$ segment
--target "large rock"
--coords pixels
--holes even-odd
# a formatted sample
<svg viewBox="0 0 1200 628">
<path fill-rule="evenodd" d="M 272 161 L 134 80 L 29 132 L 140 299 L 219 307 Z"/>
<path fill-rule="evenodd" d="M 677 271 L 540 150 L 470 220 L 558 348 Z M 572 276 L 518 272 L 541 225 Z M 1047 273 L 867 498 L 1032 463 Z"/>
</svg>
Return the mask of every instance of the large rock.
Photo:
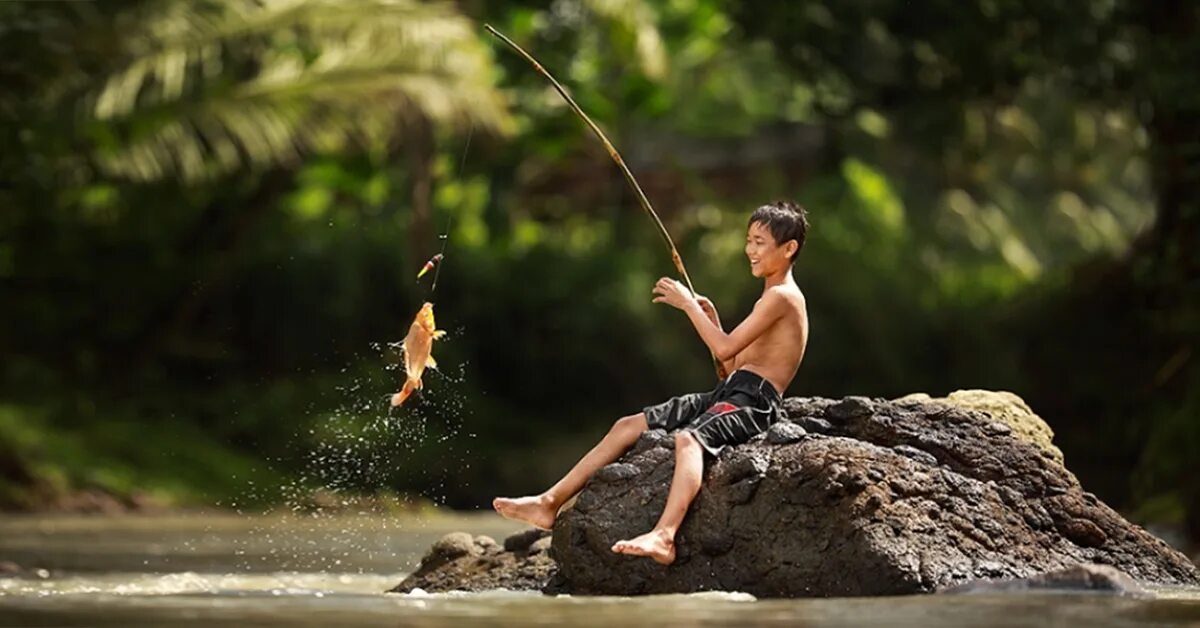
<svg viewBox="0 0 1200 628">
<path fill-rule="evenodd" d="M 745 445 L 728 449 L 706 468 L 704 485 L 677 538 L 677 562 L 665 568 L 647 559 L 612 554 L 612 543 L 650 530 L 662 510 L 673 469 L 673 438 L 660 431 L 647 432 L 626 456 L 598 472 L 555 525 L 552 550 L 560 569 L 554 589 L 586 594 L 627 594 L 735 590 L 763 597 L 881 595 L 929 592 L 978 579 L 1021 579 L 1086 563 L 1112 566 L 1143 582 L 1200 584 L 1196 567 L 1183 555 L 1120 516 L 1079 485 L 1049 440 L 1050 431 L 1017 397 L 976 392 L 963 399 L 906 398 L 894 401 L 853 397 L 843 399 L 789 398 L 785 403 L 790 419 Z"/>
<path fill-rule="evenodd" d="M 541 590 L 555 572 L 555 562 L 548 556 L 549 532 L 531 529 L 508 537 L 501 546 L 488 536 L 475 536 L 462 532 L 449 533 L 434 544 L 423 558 L 417 570 L 389 592 L 408 593 L 418 588 L 427 592 L 478 591 L 497 589 L 524 590 Z"/>
</svg>

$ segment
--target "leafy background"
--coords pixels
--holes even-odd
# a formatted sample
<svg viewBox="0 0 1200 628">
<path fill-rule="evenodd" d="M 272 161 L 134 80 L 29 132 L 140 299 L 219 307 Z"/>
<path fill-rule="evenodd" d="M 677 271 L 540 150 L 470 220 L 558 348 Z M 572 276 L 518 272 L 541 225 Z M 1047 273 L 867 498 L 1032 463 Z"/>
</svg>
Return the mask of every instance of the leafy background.
<svg viewBox="0 0 1200 628">
<path fill-rule="evenodd" d="M 758 291 L 740 252 L 746 215 L 759 203 L 789 197 L 808 206 L 814 228 L 796 269 L 813 319 L 810 352 L 789 394 L 889 396 L 970 388 L 1012 389 L 1049 421 L 1072 469 L 1090 489 L 1142 522 L 1174 524 L 1200 539 L 1200 308 L 1199 116 L 1197 5 L 1183 1 L 866 0 L 736 3 L 719 0 L 599 0 L 418 2 L 414 0 L 123 0 L 110 3 L 0 3 L 0 352 L 0 505 L 10 509 L 63 509 L 79 491 L 101 491 L 126 502 L 257 507 L 310 501 L 314 491 L 478 508 L 493 494 L 534 490 L 554 477 L 615 418 L 668 395 L 712 384 L 705 351 L 681 317 L 649 303 L 649 286 L 672 266 L 608 157 L 540 76 L 481 30 L 488 21 L 532 51 L 610 133 L 673 233 L 699 289 L 731 320 L 746 315 Z M 413 281 L 415 271 L 442 243 L 447 234 L 447 256 L 433 301 L 449 338 L 436 348 L 443 371 L 415 407 L 389 414 L 384 401 L 399 379 L 394 346 L 430 287 Z"/>
</svg>

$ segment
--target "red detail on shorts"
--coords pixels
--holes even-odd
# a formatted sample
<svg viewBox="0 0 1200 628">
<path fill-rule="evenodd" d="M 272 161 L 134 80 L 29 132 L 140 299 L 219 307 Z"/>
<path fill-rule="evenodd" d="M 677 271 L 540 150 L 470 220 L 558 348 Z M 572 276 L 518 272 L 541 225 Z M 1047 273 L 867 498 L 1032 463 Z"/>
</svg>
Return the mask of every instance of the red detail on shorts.
<svg viewBox="0 0 1200 628">
<path fill-rule="evenodd" d="M 727 402 L 717 402 L 706 411 L 711 414 L 723 414 L 737 409 L 737 407 Z"/>
</svg>

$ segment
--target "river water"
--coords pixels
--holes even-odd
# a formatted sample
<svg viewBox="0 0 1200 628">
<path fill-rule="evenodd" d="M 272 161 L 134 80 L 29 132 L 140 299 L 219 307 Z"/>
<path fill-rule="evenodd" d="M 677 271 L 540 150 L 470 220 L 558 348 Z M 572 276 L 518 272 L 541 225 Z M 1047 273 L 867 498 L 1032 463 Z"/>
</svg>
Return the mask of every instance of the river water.
<svg viewBox="0 0 1200 628">
<path fill-rule="evenodd" d="M 520 528 L 489 514 L 392 518 L 378 515 L 300 516 L 254 516 L 208 515 L 104 518 L 70 517 L 13 517 L 0 519 L 0 559 L 22 566 L 20 575 L 0 578 L 0 626 L 411 626 L 434 627 L 530 625 L 795 626 L 1189 626 L 1200 627 L 1200 590 L 1158 589 L 1158 599 L 1142 600 L 1078 594 L 1027 594 L 799 600 L 759 600 L 741 593 L 712 593 L 631 598 L 556 596 L 507 591 L 479 594 L 387 594 L 383 592 L 398 583 L 434 540 L 447 532 L 463 530 L 500 539 Z"/>
</svg>

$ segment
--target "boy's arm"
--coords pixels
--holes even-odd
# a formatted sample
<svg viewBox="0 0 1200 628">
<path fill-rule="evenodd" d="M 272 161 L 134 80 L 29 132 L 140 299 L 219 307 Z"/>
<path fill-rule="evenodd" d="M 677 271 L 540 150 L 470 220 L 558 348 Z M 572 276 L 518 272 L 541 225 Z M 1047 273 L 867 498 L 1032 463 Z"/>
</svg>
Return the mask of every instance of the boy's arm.
<svg viewBox="0 0 1200 628">
<path fill-rule="evenodd" d="M 696 295 L 696 299 L 703 312 L 707 317 L 717 328 L 723 332 L 724 330 L 714 303 L 709 299 L 701 295 Z M 733 373 L 735 360 L 731 358 L 727 360 L 720 360 L 725 373 Z"/>
<path fill-rule="evenodd" d="M 666 303 L 684 311 L 702 339 L 717 359 L 723 362 L 733 360 L 738 354 L 763 333 L 786 312 L 787 304 L 783 296 L 769 289 L 755 306 L 750 315 L 730 333 L 725 333 L 709 319 L 696 299 L 677 281 L 664 277 L 655 286 L 656 297 L 653 301 Z"/>
</svg>

